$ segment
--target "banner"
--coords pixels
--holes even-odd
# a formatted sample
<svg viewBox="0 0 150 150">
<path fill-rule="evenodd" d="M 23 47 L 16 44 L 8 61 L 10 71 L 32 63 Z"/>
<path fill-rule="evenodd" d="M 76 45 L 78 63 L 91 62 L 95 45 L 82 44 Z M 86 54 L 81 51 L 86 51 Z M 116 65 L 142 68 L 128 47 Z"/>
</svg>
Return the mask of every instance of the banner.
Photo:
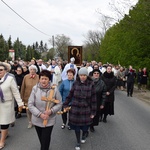
<svg viewBox="0 0 150 150">
<path fill-rule="evenodd" d="M 9 56 L 12 60 L 13 62 L 15 59 L 15 50 L 11 49 L 9 51 Z"/>
</svg>

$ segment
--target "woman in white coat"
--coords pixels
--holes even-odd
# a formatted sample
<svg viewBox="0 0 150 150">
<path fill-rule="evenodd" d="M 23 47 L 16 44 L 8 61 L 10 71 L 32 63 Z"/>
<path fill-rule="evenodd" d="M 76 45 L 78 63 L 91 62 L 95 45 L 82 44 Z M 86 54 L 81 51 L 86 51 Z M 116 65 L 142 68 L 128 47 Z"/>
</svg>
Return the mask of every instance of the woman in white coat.
<svg viewBox="0 0 150 150">
<path fill-rule="evenodd" d="M 16 101 L 20 109 L 21 108 L 23 107 L 23 103 L 21 98 L 20 95 L 19 90 L 18 90 L 16 82 L 13 76 L 7 72 L 7 68 L 6 64 L 0 63 L 0 120 L 1 132 L 0 145 L 0 149 L 4 148 L 5 144 L 6 136 L 7 138 L 9 125 L 10 124 L 15 121 L 14 101 L 14 97 Z"/>
</svg>

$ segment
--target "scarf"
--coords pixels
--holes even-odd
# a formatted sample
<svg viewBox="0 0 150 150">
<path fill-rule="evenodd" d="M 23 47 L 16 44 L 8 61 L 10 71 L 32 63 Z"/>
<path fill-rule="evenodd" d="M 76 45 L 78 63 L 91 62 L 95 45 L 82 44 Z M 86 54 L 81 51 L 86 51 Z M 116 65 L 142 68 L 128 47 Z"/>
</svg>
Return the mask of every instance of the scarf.
<svg viewBox="0 0 150 150">
<path fill-rule="evenodd" d="M 99 81 L 99 78 L 94 78 L 92 77 L 93 82 L 96 83 Z"/>
<path fill-rule="evenodd" d="M 1 88 L 1 84 L 6 80 L 9 74 L 7 72 L 6 74 L 3 81 L 1 82 L 0 83 L 0 98 L 1 102 L 5 103 L 3 102 L 5 102 L 3 92 Z"/>
<path fill-rule="evenodd" d="M 36 75 L 29 75 L 31 76 L 29 77 L 34 79 Z"/>
<path fill-rule="evenodd" d="M 50 83 L 50 81 L 46 87 L 43 87 L 41 83 L 38 84 L 38 85 L 41 90 L 46 90 L 44 91 L 50 90 L 51 86 Z"/>
</svg>

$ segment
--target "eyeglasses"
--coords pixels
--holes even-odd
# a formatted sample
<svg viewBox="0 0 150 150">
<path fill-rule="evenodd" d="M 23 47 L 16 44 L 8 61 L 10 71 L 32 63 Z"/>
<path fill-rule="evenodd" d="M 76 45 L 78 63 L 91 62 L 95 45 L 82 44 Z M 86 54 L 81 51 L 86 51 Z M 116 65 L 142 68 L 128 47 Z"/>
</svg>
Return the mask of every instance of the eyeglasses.
<svg viewBox="0 0 150 150">
<path fill-rule="evenodd" d="M 100 74 L 98 73 L 93 73 L 96 74 Z"/>
<path fill-rule="evenodd" d="M 4 71 L 4 69 L 0 69 L 0 71 Z"/>
</svg>

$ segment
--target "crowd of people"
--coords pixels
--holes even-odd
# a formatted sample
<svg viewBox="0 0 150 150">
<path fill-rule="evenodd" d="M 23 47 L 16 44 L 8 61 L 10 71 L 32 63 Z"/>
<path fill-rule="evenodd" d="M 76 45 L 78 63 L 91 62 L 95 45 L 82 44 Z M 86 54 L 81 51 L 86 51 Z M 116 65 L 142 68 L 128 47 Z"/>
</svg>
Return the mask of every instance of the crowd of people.
<svg viewBox="0 0 150 150">
<path fill-rule="evenodd" d="M 81 144 L 86 142 L 86 138 L 88 137 L 89 131 L 95 132 L 95 126 L 99 126 L 99 122 L 107 123 L 108 115 L 114 115 L 115 89 L 126 90 L 127 92 L 127 96 L 133 96 L 134 86 L 135 80 L 137 80 L 138 90 L 146 91 L 148 80 L 148 72 L 146 68 L 140 69 L 137 72 L 131 65 L 129 68 L 125 68 L 119 65 L 106 64 L 102 64 L 102 62 L 90 61 L 92 62 L 84 62 L 80 67 L 75 65 L 75 58 L 71 58 L 69 62 L 64 62 L 60 59 L 50 61 L 46 63 L 41 59 L 37 60 L 33 59 L 29 62 L 22 61 L 6 62 L 0 62 L 0 124 L 1 128 L 0 149 L 4 148 L 7 135 L 8 137 L 8 129 L 10 125 L 14 124 L 16 118 L 21 118 L 23 111 L 27 114 L 28 123 L 27 128 L 29 129 L 34 126 L 41 145 L 41 150 L 48 150 L 50 146 L 51 135 L 56 118 L 56 114 L 60 111 L 62 112 L 62 125 L 59 126 L 63 129 L 67 126 L 68 130 L 75 130 L 76 143 L 75 150 L 80 150 Z"/>
</svg>

